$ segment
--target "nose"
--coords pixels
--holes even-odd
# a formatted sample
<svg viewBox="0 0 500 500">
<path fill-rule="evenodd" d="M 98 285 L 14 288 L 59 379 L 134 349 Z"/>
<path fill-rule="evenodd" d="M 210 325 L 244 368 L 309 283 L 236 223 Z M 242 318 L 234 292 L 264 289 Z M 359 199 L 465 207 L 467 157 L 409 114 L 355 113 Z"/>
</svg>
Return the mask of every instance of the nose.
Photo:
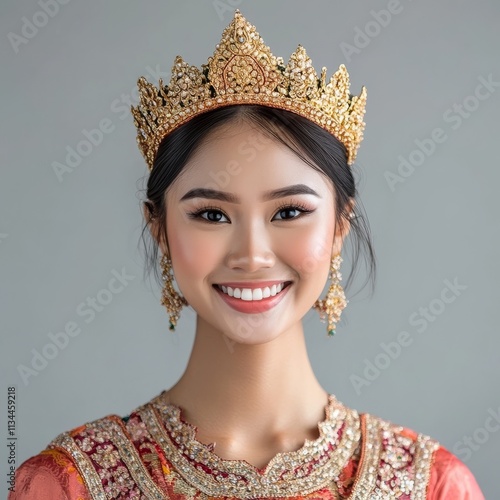
<svg viewBox="0 0 500 500">
<path fill-rule="evenodd" d="M 270 268 L 274 266 L 275 262 L 275 255 L 272 246 L 271 238 L 262 223 L 255 219 L 243 222 L 236 228 L 232 235 L 226 261 L 227 266 L 232 269 L 240 269 L 250 273 L 255 272 L 262 268 Z"/>
</svg>

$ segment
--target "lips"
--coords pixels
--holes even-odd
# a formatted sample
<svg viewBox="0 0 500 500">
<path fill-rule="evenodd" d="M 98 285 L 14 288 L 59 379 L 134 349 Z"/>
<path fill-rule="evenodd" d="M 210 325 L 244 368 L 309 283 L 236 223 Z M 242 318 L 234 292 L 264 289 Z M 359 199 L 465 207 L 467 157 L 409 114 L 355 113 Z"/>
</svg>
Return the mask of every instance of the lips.
<svg viewBox="0 0 500 500">
<path fill-rule="evenodd" d="M 268 310 L 278 305 L 281 301 L 287 295 L 288 291 L 291 287 L 292 282 L 289 281 L 284 283 L 282 290 L 274 296 L 270 296 L 259 300 L 245 300 L 240 298 L 232 297 L 222 291 L 219 287 L 219 285 L 212 285 L 217 294 L 221 297 L 224 302 L 237 311 L 249 314 L 263 312 Z"/>
</svg>

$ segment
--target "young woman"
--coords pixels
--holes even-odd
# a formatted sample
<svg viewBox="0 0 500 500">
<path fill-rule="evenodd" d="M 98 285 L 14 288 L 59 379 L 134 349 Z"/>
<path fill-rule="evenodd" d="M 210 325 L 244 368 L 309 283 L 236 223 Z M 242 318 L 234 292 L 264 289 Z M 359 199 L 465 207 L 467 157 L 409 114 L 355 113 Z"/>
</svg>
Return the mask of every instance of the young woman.
<svg viewBox="0 0 500 500">
<path fill-rule="evenodd" d="M 215 52 L 201 71 L 176 58 L 170 83 L 156 87 L 140 78 L 141 103 L 132 109 L 138 131 L 138 143 L 150 170 L 144 216 L 154 244 L 147 265 L 157 271 L 158 253 L 164 282 L 162 301 L 170 316 L 170 329 L 174 331 L 183 306 L 191 306 L 197 313 L 195 342 L 187 367 L 177 383 L 126 417 L 109 416 L 59 435 L 44 451 L 26 461 L 17 472 L 15 491 L 9 499 L 106 499 L 110 498 L 185 499 L 189 498 L 460 499 L 479 500 L 485 498 L 467 467 L 432 438 L 349 408 L 321 387 L 313 372 L 306 349 L 302 319 L 312 306 L 328 324 L 327 333 L 332 336 L 346 302 L 340 274 L 341 252 L 348 233 L 354 242 L 353 273 L 364 248 L 374 277 L 375 263 L 368 227 L 359 207 L 351 166 L 362 138 L 366 90 L 352 97 L 346 68 L 342 65 L 327 84 L 325 69 L 318 78 L 304 49 L 300 45 L 287 64 L 272 55 L 256 31 L 237 11 Z M 320 298 L 327 276 L 330 281 L 326 297 Z"/>
</svg>

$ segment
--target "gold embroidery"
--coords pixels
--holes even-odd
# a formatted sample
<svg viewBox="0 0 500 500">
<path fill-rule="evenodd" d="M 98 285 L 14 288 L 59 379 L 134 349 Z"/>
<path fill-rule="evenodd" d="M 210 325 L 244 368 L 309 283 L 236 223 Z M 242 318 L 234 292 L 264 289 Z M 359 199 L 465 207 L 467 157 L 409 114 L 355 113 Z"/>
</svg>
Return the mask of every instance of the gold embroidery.
<svg viewBox="0 0 500 500">
<path fill-rule="evenodd" d="M 361 414 L 362 430 L 362 453 L 356 478 L 349 500 L 359 500 L 371 498 L 368 495 L 374 490 L 378 471 L 379 459 L 381 447 L 380 432 L 380 423 L 378 419 L 369 414 Z"/>
<path fill-rule="evenodd" d="M 135 447 L 118 423 L 113 421 L 107 421 L 109 424 L 109 429 L 112 441 L 119 451 L 121 459 L 126 465 L 137 485 L 142 493 L 146 494 L 148 499 L 155 500 L 164 500 L 165 496 L 150 476 L 148 471 L 144 465 Z"/>
<path fill-rule="evenodd" d="M 359 465 L 358 478 L 348 500 L 398 500 L 403 494 L 406 498 L 410 495 L 411 500 L 425 500 L 430 471 L 431 461 L 433 452 L 439 447 L 438 443 L 426 436 L 419 434 L 416 441 L 402 435 L 403 428 L 399 427 L 368 414 L 363 414 L 362 423 L 367 425 L 362 425 L 363 437 L 363 451 Z"/>
<path fill-rule="evenodd" d="M 326 488 L 331 495 L 332 496 L 331 500 L 341 500 L 337 484 L 333 479 L 326 487 Z M 313 493 L 310 495 L 314 495 L 314 491 Z"/>
<path fill-rule="evenodd" d="M 65 452 L 71 457 L 93 500 L 105 500 L 126 489 L 147 499 L 164 500 L 168 498 L 154 481 L 143 461 L 160 465 L 173 491 L 188 500 L 221 500 L 228 497 L 245 499 L 290 497 L 295 496 L 316 498 L 315 493 L 325 488 L 334 500 L 339 499 L 338 483 L 342 471 L 361 442 L 362 451 L 353 488 L 347 500 L 396 500 L 403 496 L 412 500 L 425 500 L 433 455 L 440 444 L 420 433 L 415 441 L 403 434 L 403 428 L 368 414 L 359 415 L 330 396 L 326 419 L 318 425 L 320 437 L 313 441 L 308 440 L 298 451 L 278 453 L 262 471 L 243 460 L 225 460 L 219 457 L 205 445 L 196 440 L 195 427 L 181 420 L 179 407 L 166 403 L 160 396 L 138 409 L 126 427 L 117 416 L 106 417 L 81 428 L 79 434 L 63 433 L 53 440 L 45 453 Z M 162 464 L 153 445 L 144 444 L 150 452 L 141 457 L 129 436 L 143 437 L 160 446 L 168 460 L 168 465 Z M 102 467 L 98 474 L 89 455 Z"/>
<path fill-rule="evenodd" d="M 149 463 L 153 467 L 157 469 L 162 469 L 162 465 L 158 455 L 154 446 L 152 443 L 141 443 L 140 448 L 141 452 L 147 450 L 150 452 L 141 454 L 142 459 L 145 463 Z"/>
<path fill-rule="evenodd" d="M 132 443 L 119 424 L 110 417 L 87 424 L 89 429 L 96 431 L 98 441 L 103 441 L 104 436 L 116 446 L 116 450 L 110 445 L 101 445 L 96 452 L 90 455 L 103 469 L 102 476 L 97 473 L 88 456 L 80 450 L 76 442 L 69 434 L 57 438 L 50 445 L 61 447 L 70 453 L 84 480 L 86 485 L 94 500 L 104 500 L 108 498 L 101 481 L 108 476 L 107 469 L 116 466 L 120 459 L 127 467 L 120 467 L 114 472 L 110 473 L 109 477 L 132 490 L 137 486 L 141 492 L 147 494 L 148 499 L 165 500 L 165 496 L 150 476 Z M 80 441 L 82 447 L 90 452 L 90 442 L 87 437 Z M 116 493 L 111 485 L 108 492 L 111 496 Z"/>
<path fill-rule="evenodd" d="M 50 450 L 60 448 L 69 453 L 85 483 L 87 489 L 93 500 L 107 500 L 106 495 L 103 488 L 101 479 L 97 473 L 90 460 L 86 454 L 80 450 L 69 433 L 62 433 L 53 440 L 49 445 Z"/>
<path fill-rule="evenodd" d="M 210 451 L 207 446 L 196 440 L 194 436 L 194 427 L 181 421 L 179 417 L 179 408 L 164 402 L 160 396 L 138 413 L 149 428 L 153 437 L 160 445 L 166 455 L 186 482 L 209 496 L 218 497 L 250 498 L 281 497 L 297 495 L 306 495 L 322 488 L 338 477 L 343 468 L 351 457 L 360 438 L 359 419 L 357 412 L 348 409 L 331 396 L 327 410 L 327 418 L 319 424 L 320 437 L 313 441 L 307 440 L 302 448 L 296 451 L 277 454 L 269 463 L 263 473 L 246 461 L 222 459 Z M 342 430 L 340 440 L 337 433 Z M 191 461 L 199 462 L 196 467 Z M 329 456 L 326 452 L 330 445 Z M 175 439 L 170 438 L 169 432 Z"/>
<path fill-rule="evenodd" d="M 411 500 L 425 500 L 427 496 L 426 494 L 430 476 L 430 471 L 432 463 L 432 458 L 434 453 L 439 447 L 439 443 L 425 435 L 419 434 L 417 440 L 417 451 L 415 459 L 415 477 L 416 481 L 414 490 L 412 491 Z"/>
<path fill-rule="evenodd" d="M 179 493 L 185 495 L 190 499 L 193 499 L 196 495 L 198 490 L 184 481 L 181 476 L 177 476 L 175 481 L 174 490 L 175 493 Z"/>
</svg>

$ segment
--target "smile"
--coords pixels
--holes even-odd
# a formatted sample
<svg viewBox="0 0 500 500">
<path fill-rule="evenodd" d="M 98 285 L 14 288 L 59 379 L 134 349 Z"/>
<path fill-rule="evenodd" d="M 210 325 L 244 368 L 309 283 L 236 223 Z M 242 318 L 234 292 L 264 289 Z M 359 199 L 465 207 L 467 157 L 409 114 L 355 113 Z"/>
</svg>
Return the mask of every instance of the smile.
<svg viewBox="0 0 500 500">
<path fill-rule="evenodd" d="M 272 285 L 271 287 L 257 288 L 249 289 L 251 288 L 243 288 L 227 287 L 223 285 L 214 285 L 225 294 L 231 297 L 245 301 L 260 301 L 267 298 L 276 296 L 278 294 L 286 287 L 292 283 L 290 282 L 283 282 L 277 285 Z"/>
<path fill-rule="evenodd" d="M 291 287 L 292 282 L 288 281 L 270 287 L 258 288 L 237 288 L 215 284 L 211 285 L 218 295 L 228 306 L 237 311 L 242 313 L 249 314 L 263 313 L 272 309 L 278 305 L 286 296 Z"/>
</svg>

